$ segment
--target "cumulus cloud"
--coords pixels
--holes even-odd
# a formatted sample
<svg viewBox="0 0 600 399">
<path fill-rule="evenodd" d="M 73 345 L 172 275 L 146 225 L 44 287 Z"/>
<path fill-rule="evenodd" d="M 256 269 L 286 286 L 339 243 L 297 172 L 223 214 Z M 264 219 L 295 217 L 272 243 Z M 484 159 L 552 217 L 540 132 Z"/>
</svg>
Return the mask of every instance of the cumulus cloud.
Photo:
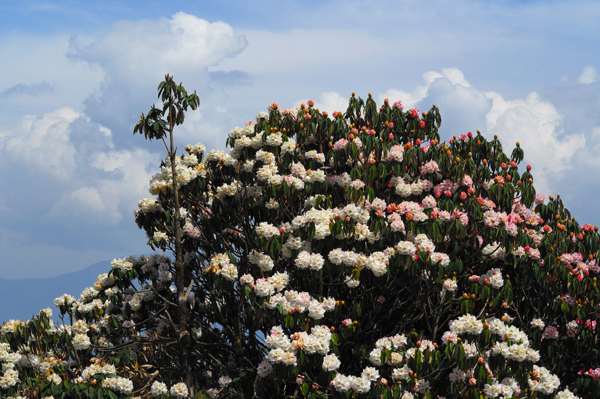
<svg viewBox="0 0 600 399">
<path fill-rule="evenodd" d="M 316 103 L 316 106 L 321 109 L 330 113 L 330 114 L 336 111 L 343 112 L 345 111 L 348 105 L 348 98 L 341 95 L 335 92 L 323 92 L 319 98 Z"/>
<path fill-rule="evenodd" d="M 131 215 L 134 207 L 138 200 L 147 195 L 148 189 L 148 182 L 159 160 L 158 155 L 141 149 L 133 150 L 111 151 L 92 154 L 89 161 L 91 168 L 95 168 L 99 173 L 95 172 L 96 178 L 92 181 L 93 185 L 83 181 L 77 186 L 64 194 L 50 210 L 49 215 L 55 217 L 77 214 L 80 219 L 88 220 L 101 225 L 113 225 L 122 222 L 124 215 Z"/>
<path fill-rule="evenodd" d="M 317 108 L 330 114 L 336 111 L 344 112 L 348 105 L 348 97 L 342 95 L 333 91 L 328 92 L 323 92 L 316 98 L 298 100 L 293 104 L 292 108 L 295 109 L 299 108 L 302 104 L 306 104 L 310 100 L 314 101 Z"/>
<path fill-rule="evenodd" d="M 585 147 L 585 136 L 580 133 L 567 135 L 563 130 L 561 124 L 562 117 L 553 104 L 540 98 L 537 93 L 531 93 L 524 99 L 505 100 L 499 93 L 488 93 L 489 97 L 493 99 L 491 111 L 486 115 L 487 121 L 487 128 L 490 133 L 498 134 L 505 143 L 512 146 L 515 142 L 520 142 L 526 152 L 526 157 L 536 168 L 540 189 L 557 191 L 556 181 L 567 168 L 571 167 L 576 153 Z M 554 186 L 550 181 L 554 179 Z"/>
<path fill-rule="evenodd" d="M 456 68 L 447 68 L 439 71 L 429 71 L 423 74 L 423 83 L 410 90 L 392 88 L 385 90 L 377 96 L 380 101 L 387 97 L 390 101 L 401 101 L 406 108 L 415 107 L 424 110 L 435 104 L 442 110 L 442 135 L 447 137 L 470 130 L 481 130 L 483 134 L 489 136 L 498 135 L 504 146 L 510 151 L 518 141 L 525 150 L 526 160 L 535 166 L 538 189 L 554 192 L 559 188 L 559 180 L 572 165 L 576 157 L 584 149 L 586 141 L 585 135 L 579 132 L 565 132 L 562 121 L 563 117 L 552 103 L 533 92 L 522 98 L 509 99 L 497 92 L 482 90 L 472 85 L 465 77 L 462 71 Z M 321 102 L 328 108 L 331 104 L 337 109 L 344 109 L 347 98 L 336 93 L 323 93 Z"/>
<path fill-rule="evenodd" d="M 387 98 L 393 101 L 397 100 L 402 102 L 405 107 L 410 108 L 417 106 L 419 103 L 432 94 L 432 91 L 439 91 L 441 98 L 448 90 L 448 85 L 451 85 L 455 91 L 460 90 L 463 97 L 472 97 L 477 95 L 477 91 L 471 90 L 471 85 L 466 79 L 462 71 L 456 68 L 445 68 L 440 71 L 433 70 L 425 72 L 422 76 L 423 84 L 417 86 L 411 91 L 405 91 L 397 89 L 389 89 L 385 91 L 380 95 L 380 99 Z"/>
<path fill-rule="evenodd" d="M 578 179 L 574 175 L 584 176 L 588 179 L 592 179 L 593 183 L 589 185 L 586 195 L 582 195 L 583 198 L 588 199 L 593 195 L 595 198 L 597 192 L 600 196 L 600 186 L 597 182 L 597 172 L 600 172 L 600 159 L 598 155 L 600 152 L 600 126 L 596 126 L 591 128 L 587 135 L 585 136 L 586 140 L 585 145 L 573 160 L 573 172 L 565 177 L 565 185 L 571 184 Z M 581 173 L 581 171 L 585 171 L 587 173 Z"/>
<path fill-rule="evenodd" d="M 427 71 L 422 76 L 423 84 L 417 86 L 412 90 L 388 89 L 379 96 L 380 100 L 387 98 L 391 101 L 401 101 L 406 108 L 427 108 L 435 104 L 442 110 L 443 114 L 442 132 L 448 136 L 467 130 L 483 129 L 486 123 L 485 116 L 491 106 L 491 101 L 484 92 L 472 86 L 470 82 L 466 79 L 462 71 L 456 68 L 446 68 L 439 71 Z"/>
<path fill-rule="evenodd" d="M 186 74 L 195 74 L 204 72 L 207 67 L 216 65 L 225 58 L 239 53 L 246 45 L 246 38 L 236 33 L 230 25 L 222 22 L 210 22 L 190 14 L 179 12 L 167 19 L 134 21 L 124 21 L 116 24 L 107 34 L 86 43 L 85 39 L 77 38 L 71 44 L 71 57 L 99 65 L 106 74 L 105 78 L 109 80 L 122 79 L 131 82 L 145 85 L 162 77 L 165 71 L 175 71 Z"/>
<path fill-rule="evenodd" d="M 50 216 L 59 217 L 70 214 L 75 210 L 80 210 L 79 220 L 88 220 L 99 221 L 110 224 L 119 222 L 123 214 L 131 211 L 136 200 L 146 192 L 151 171 L 158 164 L 159 156 L 144 149 L 115 150 L 112 141 L 112 134 L 109 129 L 92 121 L 87 116 L 68 107 L 64 107 L 38 116 L 25 116 L 20 127 L 4 133 L 0 141 L 0 154 L 4 155 L 0 165 L 20 173 L 27 168 L 36 179 L 52 179 L 54 188 L 66 191 L 55 204 L 51 204 Z M 43 204 L 48 205 L 46 197 Z"/>
<path fill-rule="evenodd" d="M 146 194 L 148 181 L 158 164 L 160 156 L 144 149 L 114 150 L 111 131 L 90 120 L 87 116 L 67 106 L 41 115 L 24 117 L 22 123 L 10 130 L 0 133 L 0 187 L 3 193 L 0 203 L 4 232 L 0 245 L 5 256 L 3 265 L 11 265 L 10 270 L 3 270 L 5 277 L 16 277 L 47 264 L 54 265 L 55 269 L 39 270 L 39 275 L 50 275 L 76 269 L 96 261 L 110 257 L 108 247 L 125 254 L 131 251 L 138 251 L 143 241 L 136 232 L 131 221 L 133 210 L 138 199 Z"/>
<path fill-rule="evenodd" d="M 24 118 L 20 128 L 6 134 L 0 142 L 0 151 L 17 162 L 51 176 L 62 179 L 68 178 L 76 166 L 75 161 L 75 149 L 69 138 L 69 127 L 81 115 L 68 106 L 40 116 L 28 116 Z"/>
<path fill-rule="evenodd" d="M 123 133 L 130 131 L 138 115 L 147 108 L 156 97 L 156 85 L 166 73 L 171 73 L 177 81 L 183 81 L 189 90 L 199 89 L 204 110 L 214 107 L 215 101 L 210 98 L 218 97 L 222 89 L 211 86 L 211 78 L 216 78 L 221 83 L 226 80 L 239 81 L 240 74 L 219 73 L 217 66 L 220 62 L 241 52 L 247 45 L 245 36 L 236 33 L 230 25 L 222 22 L 210 22 L 190 14 L 179 12 L 170 17 L 157 20 L 125 21 L 118 23 L 106 34 L 92 39 L 77 37 L 72 40 L 69 53 L 72 59 L 94 65 L 104 72 L 104 78 L 100 90 L 86 100 L 84 109 L 86 114 L 116 131 L 122 132 L 116 139 L 120 144 L 133 145 L 133 138 Z M 204 126 L 201 122 L 196 126 L 199 131 Z"/>
<path fill-rule="evenodd" d="M 71 269 L 76 261 L 84 268 L 88 257 L 74 256 L 69 262 L 59 258 L 78 251 L 95 256 L 107 253 L 106 248 L 136 252 L 144 242 L 132 221 L 133 211 L 139 199 L 148 195 L 148 181 L 159 165 L 162 149 L 158 142 L 149 143 L 130 133 L 135 120 L 156 98 L 156 84 L 168 72 L 191 89 L 201 89 L 202 111 L 189 114 L 184 127 L 176 133 L 181 143 L 200 139 L 207 144 L 219 143 L 226 126 L 232 127 L 234 116 L 226 111 L 227 98 L 222 87 L 244 85 L 248 77 L 243 71 L 221 71 L 217 65 L 225 58 L 234 56 L 246 47 L 246 39 L 226 23 L 210 22 L 189 14 L 176 13 L 171 18 L 119 22 L 100 35 L 40 38 L 37 43 L 21 37 L 10 40 L 0 39 L 0 51 L 9 58 L 0 69 L 0 105 L 4 106 L 0 119 L 0 181 L 4 195 L 0 204 L 0 213 L 10 215 L 5 220 L 5 242 L 12 241 L 16 257 L 27 245 L 48 255 L 47 261 L 59 265 L 55 274 Z M 26 56 L 16 53 L 18 45 L 29 50 Z M 23 262 L 34 259 L 21 253 Z M 48 104 L 69 104 L 59 108 Z M 40 61 L 49 68 L 39 69 Z M 36 64 L 36 74 L 29 69 Z"/>
<path fill-rule="evenodd" d="M 577 80 L 578 84 L 590 84 L 595 82 L 598 81 L 598 74 L 596 70 L 593 66 L 587 66 L 584 67 L 579 76 Z"/>
<path fill-rule="evenodd" d="M 129 216 L 138 200 L 148 195 L 148 182 L 158 167 L 159 155 L 140 149 L 112 151 L 96 154 L 91 163 L 93 167 L 106 173 L 107 177 L 101 178 L 94 186 L 103 202 L 104 207 L 114 214 L 121 212 L 118 221 L 122 216 L 122 210 L 127 210 Z"/>
</svg>

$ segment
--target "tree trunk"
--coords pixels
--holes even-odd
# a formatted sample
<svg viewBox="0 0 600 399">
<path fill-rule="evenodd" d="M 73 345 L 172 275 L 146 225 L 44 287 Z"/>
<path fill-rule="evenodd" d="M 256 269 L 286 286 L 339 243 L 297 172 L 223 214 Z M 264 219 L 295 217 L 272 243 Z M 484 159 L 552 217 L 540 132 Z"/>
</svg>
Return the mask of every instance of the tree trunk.
<svg viewBox="0 0 600 399">
<path fill-rule="evenodd" d="M 176 163 L 176 156 L 173 133 L 174 123 L 170 120 L 169 138 L 170 142 L 169 155 L 171 164 L 172 182 L 172 187 L 175 206 L 175 211 L 173 217 L 173 227 L 175 235 L 175 280 L 177 293 L 179 338 L 181 349 L 181 356 L 183 371 L 186 377 L 185 382 L 193 395 L 193 378 L 190 361 L 190 351 L 191 337 L 189 329 L 189 323 L 190 311 L 187 299 L 187 288 L 189 284 L 183 259 L 182 246 L 182 234 L 180 222 L 180 205 L 177 180 Z"/>
</svg>

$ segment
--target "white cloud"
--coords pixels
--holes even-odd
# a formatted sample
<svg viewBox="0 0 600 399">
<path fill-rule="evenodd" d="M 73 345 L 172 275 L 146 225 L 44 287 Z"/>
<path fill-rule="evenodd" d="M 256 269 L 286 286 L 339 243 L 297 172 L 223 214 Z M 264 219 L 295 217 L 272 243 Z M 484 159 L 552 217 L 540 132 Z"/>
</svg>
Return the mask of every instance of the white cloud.
<svg viewBox="0 0 600 399">
<path fill-rule="evenodd" d="M 105 225 L 114 225 L 122 221 L 124 215 L 131 215 L 138 200 L 148 195 L 148 182 L 158 164 L 159 159 L 157 155 L 141 149 L 131 151 L 125 150 L 104 152 L 93 154 L 89 161 L 92 167 L 101 172 L 92 182 L 81 181 L 79 185 L 70 191 L 66 192 L 50 211 L 50 216 L 57 217 L 75 213 L 83 220 L 90 220 L 94 223 Z"/>
<path fill-rule="evenodd" d="M 599 80 L 598 79 L 598 74 L 596 70 L 593 66 L 587 66 L 584 67 L 579 76 L 577 80 L 578 84 L 590 84 L 594 83 Z"/>
<path fill-rule="evenodd" d="M 111 130 L 91 121 L 87 116 L 68 107 L 64 107 L 38 116 L 25 116 L 19 126 L 3 134 L 0 138 L 0 167 L 21 175 L 26 168 L 31 177 L 29 184 L 33 186 L 49 179 L 53 181 L 51 185 L 56 192 L 58 200 L 53 204 L 48 202 L 52 195 L 40 197 L 40 208 L 49 207 L 48 217 L 58 219 L 78 211 L 78 220 L 106 224 L 116 224 L 121 220 L 124 213 L 130 213 L 138 199 L 146 193 L 148 181 L 152 170 L 158 165 L 159 156 L 144 149 L 113 150 Z"/>
<path fill-rule="evenodd" d="M 447 68 L 440 71 L 429 71 L 423 74 L 423 83 L 411 90 L 387 89 L 377 96 L 380 102 L 386 97 L 392 102 L 399 100 L 408 108 L 415 107 L 424 110 L 435 104 L 442 110 L 442 132 L 446 137 L 470 130 L 480 130 L 489 137 L 498 134 L 507 152 L 511 151 L 517 141 L 525 151 L 526 160 L 534 165 L 537 187 L 543 191 L 556 191 L 558 187 L 558 180 L 574 161 L 576 156 L 581 154 L 587 140 L 582 133 L 565 134 L 562 124 L 562 117 L 554 105 L 533 92 L 522 98 L 508 99 L 496 92 L 481 90 L 471 85 L 462 72 L 456 68 Z M 348 99 L 336 93 L 328 92 L 320 96 L 330 101 L 322 101 L 325 106 L 332 104 L 338 111 Z"/>
<path fill-rule="evenodd" d="M 0 143 L 0 151 L 7 157 L 12 158 L 15 162 L 24 164 L 42 173 L 61 179 L 67 179 L 72 173 L 76 166 L 75 157 L 75 149 L 70 140 L 70 126 L 81 115 L 68 106 L 40 116 L 26 116 L 23 120 L 21 126 L 13 131 L 4 134 L 3 139 Z"/>
<path fill-rule="evenodd" d="M 146 196 L 149 177 L 158 166 L 159 156 L 144 149 L 114 150 L 110 131 L 70 108 L 62 108 L 37 116 L 26 116 L 16 128 L 0 134 L 0 181 L 3 194 L 0 205 L 4 231 L 0 235 L 0 249 L 5 255 L 1 268 L 3 276 L 12 278 L 35 275 L 44 276 L 75 270 L 100 260 L 107 259 L 116 254 L 140 253 L 145 240 L 132 222 L 133 210 L 139 198 Z"/>
<path fill-rule="evenodd" d="M 32 35 L 16 34 L 4 34 L 0 36 L 0 54 L 2 54 L 2 64 L 0 68 L 0 107 L 0 126 L 11 126 L 18 122 L 24 114 L 40 115 L 66 105 L 77 110 L 86 98 L 98 88 L 103 76 L 102 72 L 97 66 L 73 60 L 67 56 L 71 36 L 65 34 L 53 35 Z"/>
<path fill-rule="evenodd" d="M 319 98 L 316 103 L 316 105 L 318 108 L 331 114 L 336 111 L 343 112 L 345 111 L 348 105 L 348 98 L 341 95 L 335 92 L 323 92 Z"/>
<path fill-rule="evenodd" d="M 526 159 L 534 165 L 536 171 L 535 175 L 538 181 L 538 188 L 544 191 L 556 192 L 557 188 L 556 181 L 566 169 L 571 167 L 576 154 L 584 148 L 586 140 L 584 134 L 575 134 L 565 135 L 561 126 L 561 116 L 555 107 L 550 103 L 541 99 L 537 93 L 531 93 L 524 99 L 505 100 L 499 93 L 489 93 L 488 95 L 493 101 L 492 110 L 486 115 L 488 122 L 487 127 L 490 133 L 498 134 L 506 145 L 513 146 L 515 142 L 520 142 L 526 154 Z"/>
<path fill-rule="evenodd" d="M 98 190 L 94 187 L 81 187 L 68 194 L 66 204 L 69 210 L 72 210 L 71 204 L 79 204 L 83 205 L 86 211 L 91 211 L 107 217 L 110 219 L 119 219 L 120 215 L 114 212 L 108 212 L 107 207 Z"/>
<path fill-rule="evenodd" d="M 246 40 L 242 35 L 236 34 L 231 26 L 222 22 L 210 22 L 189 14 L 178 12 L 168 19 L 133 21 L 125 21 L 118 23 L 106 34 L 91 40 L 76 38 L 72 43 L 70 53 L 72 57 L 100 66 L 105 73 L 105 78 L 111 80 L 125 80 L 134 84 L 148 84 L 154 87 L 154 82 L 161 78 L 168 71 L 186 74 L 202 73 L 207 67 L 215 65 L 225 58 L 239 53 L 246 45 Z"/>
<path fill-rule="evenodd" d="M 445 68 L 440 71 L 427 71 L 422 76 L 424 83 L 423 85 L 419 85 L 411 91 L 405 91 L 397 89 L 389 89 L 385 91 L 379 96 L 381 102 L 384 98 L 388 98 L 392 102 L 397 101 L 401 101 L 405 108 L 412 108 L 429 96 L 432 86 L 439 81 L 452 85 L 455 90 L 459 90 L 466 94 L 462 96 L 467 98 L 470 91 L 471 84 L 466 80 L 462 71 L 456 68 Z"/>
<path fill-rule="evenodd" d="M 586 145 L 583 152 L 582 156 L 578 156 L 577 162 L 579 165 L 581 170 L 595 170 L 600 171 L 600 157 L 597 155 L 600 154 L 600 125 L 595 127 L 591 128 L 590 133 L 586 138 Z M 593 177 L 597 176 L 592 174 Z"/>
<path fill-rule="evenodd" d="M 39 115 L 27 115 L 15 126 L 0 133 L 0 151 L 4 156 L 4 161 L 9 160 L 15 165 L 28 168 L 40 174 L 64 181 L 73 177 L 82 167 L 81 163 L 85 163 L 92 152 L 113 148 L 111 130 L 94 122 L 88 117 L 70 107 L 64 107 Z"/>
<path fill-rule="evenodd" d="M 13 246 L 15 257 L 20 255 L 24 262 L 34 262 L 34 258 L 23 253 L 28 245 L 48 255 L 48 261 L 58 265 L 54 273 L 66 271 L 72 264 L 58 259 L 75 253 L 106 254 L 98 248 L 137 250 L 144 241 L 131 219 L 138 199 L 148 195 L 148 181 L 159 165 L 162 149 L 159 143 L 149 143 L 130 133 L 136 117 L 156 100 L 156 85 L 168 71 L 191 90 L 199 88 L 202 104 L 201 112 L 190 113 L 183 128 L 177 131 L 178 142 L 197 141 L 222 145 L 220 138 L 226 129 L 239 122 L 236 114 L 227 111 L 223 85 L 231 81 L 233 86 L 244 82 L 245 75 L 238 71 L 221 72 L 217 66 L 226 58 L 234 56 L 246 47 L 246 39 L 225 22 L 210 22 L 189 14 L 177 13 L 171 17 L 156 20 L 126 21 L 108 27 L 106 32 L 89 36 L 52 36 L 44 37 L 6 36 L 0 39 L 0 52 L 4 58 L 0 71 L 0 180 L 7 195 L 3 195 L 0 212 L 10 215 L 2 221 L 15 234 L 25 237 Z M 76 257 L 80 267 L 86 266 L 88 257 Z"/>
<path fill-rule="evenodd" d="M 149 107 L 156 98 L 156 86 L 166 73 L 172 74 L 177 81 L 182 81 L 189 90 L 199 90 L 203 107 L 212 108 L 211 97 L 219 94 L 220 88 L 216 89 L 211 86 L 211 73 L 224 59 L 235 56 L 246 47 L 246 38 L 238 33 L 228 24 L 221 22 L 210 22 L 189 14 L 178 12 L 171 17 L 157 20 L 126 21 L 116 24 L 107 34 L 93 38 L 76 38 L 71 43 L 70 56 L 74 59 L 94 65 L 103 71 L 105 78 L 99 91 L 85 101 L 85 113 L 93 119 L 109 127 L 115 131 L 130 131 L 138 115 Z M 133 143 L 123 135 L 115 139 L 121 143 Z"/>
<path fill-rule="evenodd" d="M 511 151 L 517 141 L 525 149 L 526 159 L 535 166 L 538 189 L 545 191 L 557 189 L 556 180 L 569 167 L 575 156 L 585 145 L 585 136 L 580 133 L 566 135 L 562 127 L 562 117 L 553 104 L 533 92 L 523 98 L 507 99 L 499 93 L 491 91 L 484 91 L 472 86 L 465 78 L 462 72 L 454 67 L 440 72 L 432 71 L 425 73 L 423 77 L 425 84 L 408 93 L 412 105 L 428 106 L 435 104 L 440 107 L 442 114 L 442 127 L 445 132 L 455 134 L 469 130 L 480 130 L 488 136 L 498 134 L 507 151 Z"/>
<path fill-rule="evenodd" d="M 320 94 L 317 98 L 305 99 L 296 101 L 290 109 L 298 109 L 302 105 L 307 103 L 307 101 L 311 100 L 315 102 L 315 107 L 322 111 L 329 112 L 327 113 L 331 114 L 336 111 L 344 112 L 347 108 L 348 104 L 348 97 L 343 96 L 336 92 L 330 91 L 332 92 L 324 92 Z"/>
<path fill-rule="evenodd" d="M 156 82 L 168 71 L 191 87 L 209 77 L 209 69 L 228 57 L 235 55 L 246 47 L 246 38 L 234 32 L 231 26 L 221 22 L 211 22 L 180 12 L 167 19 L 117 23 L 104 35 L 95 38 L 77 37 L 71 41 L 68 53 L 70 58 L 60 59 L 61 66 L 73 64 L 77 67 L 101 72 L 104 81 L 96 93 L 86 99 L 83 112 L 71 107 L 63 107 L 40 114 L 24 116 L 19 121 L 4 124 L 4 128 L 0 129 L 0 168 L 5 170 L 25 168 L 37 179 L 48 177 L 56 180 L 54 203 L 48 203 L 49 198 L 44 198 L 44 205 L 50 209 L 47 216 L 58 222 L 62 216 L 76 213 L 81 220 L 108 225 L 119 224 L 125 214 L 130 214 L 138 199 L 147 194 L 147 186 L 151 173 L 158 167 L 159 157 L 157 153 L 162 148 L 144 144 L 142 139 L 115 129 L 119 134 L 113 135 L 110 128 L 124 127 L 114 122 L 123 119 L 128 123 L 149 105 L 155 97 Z M 205 104 L 204 97 L 202 111 L 190 114 L 183 129 L 177 132 L 186 141 L 199 136 L 206 142 L 223 130 L 223 117 L 227 113 L 217 110 L 223 102 Z M 22 92 L 25 87 L 29 94 L 36 94 L 38 85 L 23 83 L 5 88 L 4 93 Z M 52 76 L 41 73 L 35 77 L 53 82 Z M 53 45 L 65 51 L 64 41 L 56 41 Z M 23 81 L 27 82 L 33 75 L 22 74 Z M 42 46 L 38 53 L 44 54 L 46 47 Z M 131 126 L 127 124 L 124 128 L 130 131 Z"/>
<path fill-rule="evenodd" d="M 160 158 L 157 154 L 140 149 L 132 150 L 111 151 L 95 155 L 91 163 L 97 169 L 110 173 L 111 177 L 99 179 L 95 185 L 107 209 L 112 209 L 113 214 L 121 211 L 120 218 L 125 210 L 130 214 L 139 200 L 144 197 L 148 196 L 148 183 L 152 175 L 157 171 Z"/>
</svg>

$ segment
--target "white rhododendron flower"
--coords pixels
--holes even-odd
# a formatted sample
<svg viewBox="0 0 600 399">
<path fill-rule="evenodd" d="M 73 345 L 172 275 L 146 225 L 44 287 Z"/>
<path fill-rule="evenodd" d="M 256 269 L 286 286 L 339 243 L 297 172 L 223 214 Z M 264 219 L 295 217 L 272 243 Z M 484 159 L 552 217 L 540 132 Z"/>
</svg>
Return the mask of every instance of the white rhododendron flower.
<svg viewBox="0 0 600 399">
<path fill-rule="evenodd" d="M 189 396 L 189 392 L 188 387 L 184 384 L 186 383 L 179 383 L 175 384 L 170 388 L 169 393 L 174 397 L 178 399 L 188 398 Z"/>
</svg>

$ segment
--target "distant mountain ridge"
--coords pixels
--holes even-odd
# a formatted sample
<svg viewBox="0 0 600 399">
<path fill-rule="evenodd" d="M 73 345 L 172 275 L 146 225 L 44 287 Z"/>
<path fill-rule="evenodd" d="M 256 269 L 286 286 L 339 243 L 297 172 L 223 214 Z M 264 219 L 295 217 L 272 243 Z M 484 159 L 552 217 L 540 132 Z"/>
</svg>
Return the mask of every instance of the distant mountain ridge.
<svg viewBox="0 0 600 399">
<path fill-rule="evenodd" d="M 78 297 L 83 288 L 93 285 L 97 274 L 110 271 L 110 261 L 103 261 L 94 264 L 82 270 L 46 278 L 35 278 L 10 280 L 0 279 L 0 323 L 9 319 L 28 319 L 42 308 L 50 307 L 54 310 L 53 299 L 65 293 Z"/>
</svg>

